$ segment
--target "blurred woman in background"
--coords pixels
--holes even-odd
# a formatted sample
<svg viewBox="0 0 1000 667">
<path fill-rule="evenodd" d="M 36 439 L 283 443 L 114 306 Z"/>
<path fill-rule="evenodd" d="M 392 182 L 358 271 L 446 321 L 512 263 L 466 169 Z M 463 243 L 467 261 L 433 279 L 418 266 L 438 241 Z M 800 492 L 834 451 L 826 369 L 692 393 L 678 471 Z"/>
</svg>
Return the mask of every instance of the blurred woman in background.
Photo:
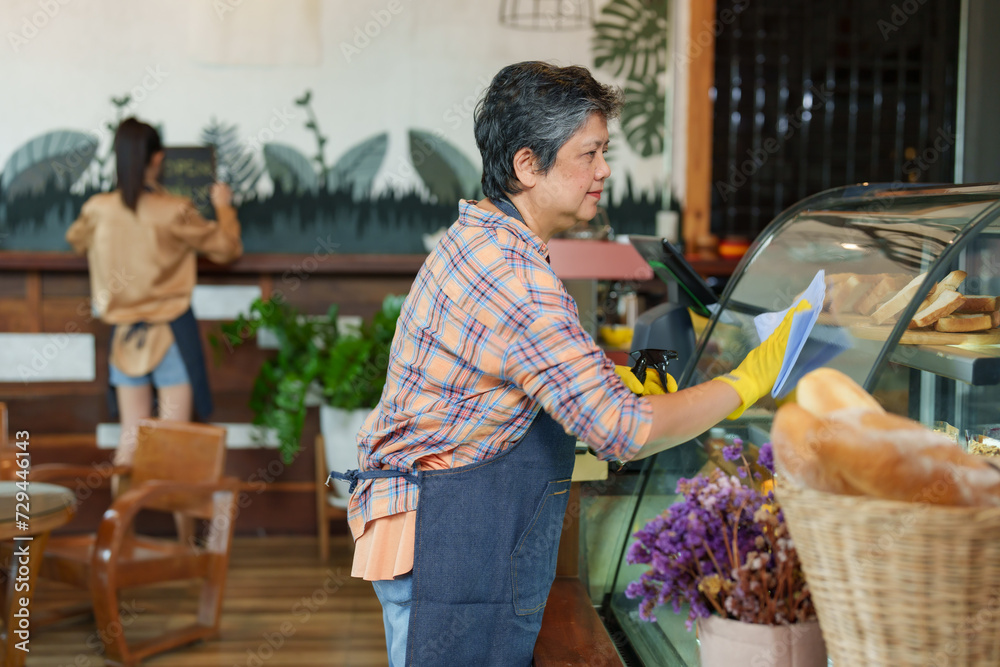
<svg viewBox="0 0 1000 667">
<path fill-rule="evenodd" d="M 161 419 L 190 421 L 193 411 L 205 420 L 213 409 L 198 330 L 189 302 L 196 282 L 196 254 L 203 253 L 215 263 L 229 263 L 243 254 L 240 230 L 229 187 L 215 183 L 210 194 L 219 221 L 208 221 L 200 215 L 191 200 L 168 193 L 158 184 L 164 157 L 160 136 L 153 126 L 129 117 L 119 125 L 114 142 L 117 165 L 117 189 L 92 196 L 83 206 L 79 217 L 70 227 L 65 237 L 77 253 L 87 253 L 90 274 L 92 310 L 102 321 L 112 325 L 109 365 L 111 412 L 120 412 L 121 436 L 114 459 L 115 465 L 130 466 L 136 445 L 137 422 L 156 413 Z"/>
</svg>

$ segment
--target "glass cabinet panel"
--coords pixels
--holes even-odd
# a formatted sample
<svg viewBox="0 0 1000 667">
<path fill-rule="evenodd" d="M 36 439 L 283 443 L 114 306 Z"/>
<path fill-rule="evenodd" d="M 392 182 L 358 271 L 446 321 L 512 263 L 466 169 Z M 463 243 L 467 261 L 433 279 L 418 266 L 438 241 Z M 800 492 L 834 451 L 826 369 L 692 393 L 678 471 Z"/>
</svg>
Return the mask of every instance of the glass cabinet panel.
<svg viewBox="0 0 1000 667">
<path fill-rule="evenodd" d="M 698 342 L 696 353 L 679 382 L 683 387 L 703 382 L 732 370 L 759 341 L 752 321 L 757 314 L 788 308 L 822 269 L 826 277 L 826 299 L 799 362 L 832 349 L 838 352 L 822 364 L 845 372 L 875 395 L 888 410 L 951 431 L 962 445 L 975 434 L 1000 434 L 996 394 L 1000 376 L 1000 331 L 995 313 L 990 328 L 971 331 L 947 330 L 967 326 L 957 314 L 940 332 L 933 327 L 910 328 L 910 323 L 926 306 L 935 286 L 967 274 L 955 290 L 963 295 L 1000 296 L 1000 189 L 997 185 L 910 187 L 864 185 L 833 190 L 801 201 L 772 222 L 744 258 Z M 674 502 L 676 482 L 716 463 L 720 445 L 737 437 L 757 446 L 766 442 L 777 402 L 766 396 L 735 421 L 726 421 L 699 438 L 650 459 L 613 503 L 616 525 L 601 524 L 618 551 L 616 562 L 603 582 L 603 613 L 611 626 L 645 665 L 698 665 L 695 635 L 684 628 L 685 613 L 676 615 L 670 608 L 658 609 L 656 624 L 638 620 L 637 601 L 625 598 L 624 588 L 647 567 L 627 565 L 624 557 L 633 541 L 631 534 Z"/>
</svg>

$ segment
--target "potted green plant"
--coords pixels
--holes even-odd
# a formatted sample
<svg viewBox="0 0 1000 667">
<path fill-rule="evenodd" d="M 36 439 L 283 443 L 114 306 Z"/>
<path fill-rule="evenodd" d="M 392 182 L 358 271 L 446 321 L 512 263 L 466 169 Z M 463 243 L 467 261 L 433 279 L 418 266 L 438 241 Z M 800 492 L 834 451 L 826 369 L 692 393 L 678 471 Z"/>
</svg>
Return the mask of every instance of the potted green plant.
<svg viewBox="0 0 1000 667">
<path fill-rule="evenodd" d="M 386 379 L 390 348 L 404 297 L 390 295 L 385 298 L 381 309 L 373 315 L 370 322 L 362 322 L 357 331 L 341 335 L 326 356 L 319 375 L 324 401 L 320 408 L 320 426 L 324 441 L 325 459 L 329 470 L 345 471 L 358 468 L 356 436 L 368 415 L 380 399 Z M 335 505 L 346 507 L 349 496 L 349 483 L 338 480 L 331 480 L 337 495 L 333 500 Z"/>
<path fill-rule="evenodd" d="M 357 326 L 345 326 L 338 321 L 339 308 L 334 304 L 323 316 L 305 316 L 279 296 L 267 300 L 255 299 L 248 314 L 240 314 L 236 320 L 221 326 L 222 340 L 213 337 L 213 346 L 235 348 L 249 340 L 262 328 L 269 330 L 277 340 L 277 353 L 262 364 L 252 388 L 250 406 L 254 414 L 254 424 L 274 432 L 284 461 L 289 464 L 299 452 L 302 430 L 310 397 L 320 393 L 324 408 L 351 412 L 356 422 L 358 413 L 366 414 L 377 404 L 384 386 L 390 347 L 404 296 L 389 295 L 384 299 L 381 309 L 368 321 L 363 321 Z M 356 430 L 350 434 L 353 450 Z"/>
</svg>

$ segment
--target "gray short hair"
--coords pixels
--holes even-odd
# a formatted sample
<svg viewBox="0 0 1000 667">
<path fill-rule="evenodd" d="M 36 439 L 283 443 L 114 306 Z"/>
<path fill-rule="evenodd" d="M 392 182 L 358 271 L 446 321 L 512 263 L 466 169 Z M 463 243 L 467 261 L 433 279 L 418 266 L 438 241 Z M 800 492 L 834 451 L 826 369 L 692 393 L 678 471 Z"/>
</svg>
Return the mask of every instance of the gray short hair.
<svg viewBox="0 0 1000 667">
<path fill-rule="evenodd" d="M 546 173 L 554 164 L 557 152 L 568 139 L 586 123 L 591 114 L 597 113 L 607 120 L 618 117 L 624 104 L 621 89 L 597 82 L 586 68 L 577 66 L 557 67 L 544 62 L 530 61 L 507 66 L 496 74 L 484 96 L 478 103 L 474 117 L 475 138 L 483 160 L 482 190 L 485 196 L 491 199 L 521 192 L 521 185 L 513 170 L 513 158 L 518 150 L 527 147 L 536 155 L 541 173 Z"/>
</svg>

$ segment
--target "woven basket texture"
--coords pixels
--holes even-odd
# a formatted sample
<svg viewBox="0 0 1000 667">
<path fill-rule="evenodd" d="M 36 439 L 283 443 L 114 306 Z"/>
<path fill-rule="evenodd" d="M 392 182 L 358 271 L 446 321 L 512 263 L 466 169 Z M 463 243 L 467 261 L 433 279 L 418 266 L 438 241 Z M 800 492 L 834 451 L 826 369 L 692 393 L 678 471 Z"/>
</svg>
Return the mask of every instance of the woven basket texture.
<svg viewBox="0 0 1000 667">
<path fill-rule="evenodd" d="M 836 667 L 875 666 L 1000 666 L 1000 508 L 960 508 L 829 494 L 780 483 L 777 494 L 809 584 L 829 654 Z"/>
</svg>

